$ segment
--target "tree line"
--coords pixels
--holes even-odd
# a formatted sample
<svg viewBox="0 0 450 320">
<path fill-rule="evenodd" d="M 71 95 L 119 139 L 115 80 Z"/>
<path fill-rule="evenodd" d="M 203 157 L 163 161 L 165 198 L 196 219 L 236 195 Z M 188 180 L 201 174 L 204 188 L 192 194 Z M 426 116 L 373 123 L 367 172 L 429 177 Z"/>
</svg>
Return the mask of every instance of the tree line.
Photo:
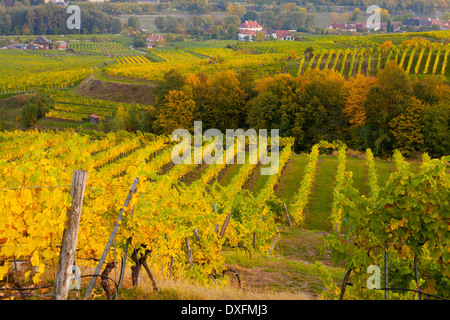
<svg viewBox="0 0 450 320">
<path fill-rule="evenodd" d="M 71 34 L 80 32 L 86 34 L 113 33 L 120 33 L 122 26 L 118 18 L 113 17 L 100 10 L 95 5 L 79 4 L 82 11 L 81 24 L 81 31 L 67 29 L 66 23 L 68 16 L 65 7 L 51 3 L 28 7 L 26 6 L 5 7 L 0 5 L 0 34 L 5 35 L 34 34 L 38 35 L 43 34 L 49 35 L 54 34 Z"/>
<path fill-rule="evenodd" d="M 117 127 L 129 130 L 150 131 L 157 134 L 170 134 L 177 128 L 193 130 L 193 120 L 202 120 L 204 129 L 217 128 L 223 132 L 227 129 L 279 129 L 281 136 L 295 136 L 295 151 L 307 151 L 320 140 L 343 141 L 351 148 L 357 150 L 371 148 L 376 156 L 390 156 L 396 147 L 406 156 L 413 156 L 419 152 L 427 152 L 434 157 L 450 154 L 450 88 L 442 79 L 432 76 L 414 80 L 392 60 L 375 77 L 358 76 L 347 80 L 333 70 L 309 70 L 306 74 L 295 77 L 289 74 L 278 74 L 255 81 L 249 72 L 222 71 L 210 77 L 200 74 L 181 75 L 175 69 L 168 72 L 155 89 L 155 110 L 150 113 L 137 113 L 133 111 L 122 111 L 116 118 Z"/>
<path fill-rule="evenodd" d="M 267 8 L 267 9 L 260 13 L 246 9 L 243 5 L 237 4 L 235 5 L 231 4 L 227 6 L 227 16 L 223 17 L 215 17 L 211 15 L 194 15 L 191 20 L 169 16 L 159 16 L 155 18 L 155 27 L 158 32 L 167 33 L 188 34 L 194 37 L 200 36 L 215 39 L 236 39 L 239 31 L 239 23 L 246 21 L 257 21 L 263 25 L 265 29 L 292 30 L 305 31 L 309 28 L 311 32 L 315 21 L 315 15 L 307 13 L 305 9 L 293 4 Z"/>
<path fill-rule="evenodd" d="M 300 0 L 296 1 L 288 0 L 253 0 L 246 3 L 256 11 L 262 11 L 267 7 L 293 3 L 312 9 L 321 10 L 324 8 L 328 9 L 334 6 L 356 6 L 362 8 L 366 8 L 372 4 L 374 4 L 373 1 L 367 0 Z M 213 10 L 222 11 L 226 11 L 227 6 L 232 2 L 225 0 L 214 1 L 204 0 L 175 0 L 171 1 L 165 0 L 161 0 L 161 3 L 156 7 L 159 9 L 169 9 L 186 10 L 192 13 L 207 13 Z M 445 9 L 449 6 L 447 1 L 441 0 L 382 0 L 377 3 L 380 7 L 388 9 L 390 12 L 412 10 L 416 12 L 432 12 L 436 9 Z M 111 0 L 111 2 L 118 3 L 128 3 L 134 1 L 124 0 Z"/>
</svg>

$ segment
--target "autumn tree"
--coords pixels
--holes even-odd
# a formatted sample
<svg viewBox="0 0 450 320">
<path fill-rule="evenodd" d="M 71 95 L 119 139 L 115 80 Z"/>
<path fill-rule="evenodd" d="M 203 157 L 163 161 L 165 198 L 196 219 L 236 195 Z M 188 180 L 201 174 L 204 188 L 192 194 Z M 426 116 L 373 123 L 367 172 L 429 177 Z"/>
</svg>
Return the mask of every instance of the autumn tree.
<svg viewBox="0 0 450 320">
<path fill-rule="evenodd" d="M 175 69 L 172 69 L 165 73 L 162 80 L 157 81 L 156 86 L 153 90 L 155 97 L 155 107 L 159 107 L 163 105 L 167 94 L 170 90 L 180 90 L 183 86 L 186 78 L 182 75 Z"/>
<path fill-rule="evenodd" d="M 265 40 L 265 34 L 263 32 L 259 31 L 256 33 L 255 40 L 256 42 L 260 42 Z"/>
<path fill-rule="evenodd" d="M 341 75 L 333 70 L 328 69 L 324 70 L 318 70 L 314 69 L 309 71 L 303 76 L 299 76 L 300 86 L 297 91 L 298 107 L 294 114 L 294 123 L 291 130 L 295 134 L 296 138 L 303 148 L 309 148 L 314 144 L 322 140 L 334 141 L 335 140 L 347 140 L 348 136 L 346 121 L 343 113 L 345 92 L 346 91 L 345 80 Z"/>
<path fill-rule="evenodd" d="M 198 98 L 197 102 L 199 109 L 199 114 L 201 114 L 204 127 L 215 128 L 222 130 L 242 127 L 245 123 L 245 109 L 246 95 L 239 81 L 236 73 L 230 69 L 226 71 L 219 72 L 207 80 L 202 87 L 202 93 Z"/>
<path fill-rule="evenodd" d="M 280 129 L 281 123 L 281 114 L 278 105 L 279 101 L 277 96 L 273 93 L 269 91 L 264 91 L 254 98 L 249 101 L 246 106 L 247 110 L 247 124 L 252 128 L 256 130 L 263 129 Z"/>
<path fill-rule="evenodd" d="M 348 20 L 350 22 L 355 22 L 359 19 L 361 12 L 361 11 L 359 8 L 355 8 Z"/>
<path fill-rule="evenodd" d="M 450 91 L 449 86 L 445 84 L 442 80 L 435 76 L 429 76 L 416 80 L 413 84 L 413 88 L 414 96 L 418 99 L 431 105 L 437 103 L 442 100 L 450 103 Z"/>
<path fill-rule="evenodd" d="M 389 126 L 394 139 L 393 147 L 399 150 L 404 156 L 410 156 L 412 152 L 423 150 L 424 134 L 423 117 L 426 107 L 421 101 L 413 97 L 408 100 L 407 107 L 403 112 L 389 122 Z"/>
<path fill-rule="evenodd" d="M 51 100 L 47 95 L 39 93 L 31 96 L 27 100 L 24 106 L 21 110 L 20 121 L 23 127 L 28 127 L 32 125 L 36 122 L 41 118 L 45 116 L 45 114 L 50 108 L 51 104 Z"/>
<path fill-rule="evenodd" d="M 366 121 L 365 109 L 364 108 L 364 103 L 370 90 L 376 83 L 376 78 L 371 77 L 367 77 L 361 74 L 357 74 L 356 77 L 350 77 L 346 83 L 346 87 L 347 93 L 344 99 L 345 101 L 345 106 L 343 112 L 348 121 L 352 127 L 360 128 L 364 126 Z"/>
<path fill-rule="evenodd" d="M 400 115 L 408 105 L 413 94 L 412 84 L 409 77 L 401 67 L 399 67 L 395 61 L 389 61 L 384 69 L 379 72 L 377 78 L 375 85 L 370 89 L 364 105 L 366 116 L 366 124 L 360 131 L 363 138 L 365 148 L 373 148 L 374 153 L 378 155 L 386 154 L 391 152 L 393 148 L 394 139 L 391 132 L 389 124 L 391 120 Z"/>
<path fill-rule="evenodd" d="M 135 125 L 132 120 L 130 116 L 130 112 L 126 109 L 120 106 L 116 112 L 113 122 L 114 128 L 117 130 L 126 130 L 131 132 L 135 130 Z"/>
<path fill-rule="evenodd" d="M 387 50 L 389 50 L 393 47 L 395 47 L 395 45 L 391 42 L 393 41 L 384 41 L 384 42 L 378 45 L 378 47 L 380 51 L 382 54 L 386 54 Z"/>
<path fill-rule="evenodd" d="M 438 157 L 450 154 L 450 104 L 446 101 L 440 101 L 426 109 L 424 113 L 423 120 L 424 150 L 428 152 L 433 157 Z"/>
<path fill-rule="evenodd" d="M 192 131 L 194 122 L 194 114 L 196 105 L 190 94 L 181 90 L 170 90 L 165 97 L 165 103 L 159 108 L 157 117 L 159 125 L 163 134 L 171 134 L 176 129 L 186 129 Z"/>
<path fill-rule="evenodd" d="M 275 128 L 279 129 L 282 136 L 287 136 L 291 134 L 290 130 L 295 122 L 293 117 L 297 107 L 297 100 L 296 91 L 298 88 L 298 81 L 289 74 L 279 74 L 272 77 L 267 77 L 262 79 L 255 85 L 255 91 L 259 94 L 249 101 L 246 106 L 247 110 L 247 124 L 253 128 Z"/>
<path fill-rule="evenodd" d="M 366 124 L 366 117 L 364 105 L 367 98 L 367 95 L 376 82 L 376 78 L 372 77 L 366 77 L 361 74 L 357 74 L 356 77 L 351 77 L 345 82 L 346 92 L 344 99 L 344 105 L 343 114 L 349 125 L 349 133 L 351 141 L 348 141 L 349 146 L 357 148 L 362 142 L 359 133 L 360 129 Z"/>
<path fill-rule="evenodd" d="M 246 8 L 240 4 L 234 4 L 234 6 L 232 3 L 228 4 L 227 9 L 228 14 L 233 15 L 235 15 L 241 17 L 246 13 Z"/>
</svg>

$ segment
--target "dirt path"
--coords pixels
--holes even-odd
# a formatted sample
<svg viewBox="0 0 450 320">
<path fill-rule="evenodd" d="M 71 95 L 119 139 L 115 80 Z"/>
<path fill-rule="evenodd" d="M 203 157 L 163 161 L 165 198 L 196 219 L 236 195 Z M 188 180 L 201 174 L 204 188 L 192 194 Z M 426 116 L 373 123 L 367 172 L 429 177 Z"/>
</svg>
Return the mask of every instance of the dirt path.
<svg viewBox="0 0 450 320">
<path fill-rule="evenodd" d="M 343 271 L 341 268 L 332 266 L 332 262 L 328 251 L 324 249 L 324 239 L 328 233 L 297 228 L 286 228 L 282 233 L 282 236 L 275 248 L 275 254 L 271 257 L 262 255 L 253 256 L 237 263 L 228 263 L 227 267 L 237 271 L 240 276 L 244 290 L 297 294 L 306 294 L 309 299 L 318 299 L 324 287 L 315 267 L 315 262 L 319 261 L 330 269 L 334 277 L 339 281 Z M 230 255 L 235 255 L 238 253 L 230 253 Z"/>
</svg>

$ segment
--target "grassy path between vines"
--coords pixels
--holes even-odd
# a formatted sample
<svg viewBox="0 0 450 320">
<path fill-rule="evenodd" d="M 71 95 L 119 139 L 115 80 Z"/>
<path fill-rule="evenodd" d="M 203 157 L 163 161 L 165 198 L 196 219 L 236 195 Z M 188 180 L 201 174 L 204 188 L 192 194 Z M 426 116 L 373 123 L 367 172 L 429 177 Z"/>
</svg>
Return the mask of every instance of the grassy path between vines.
<svg viewBox="0 0 450 320">
<path fill-rule="evenodd" d="M 243 283 L 244 290 L 251 292 L 262 292 L 271 293 L 283 300 L 284 294 L 290 294 L 297 298 L 317 299 L 324 288 L 321 280 L 314 265 L 315 261 L 319 261 L 329 269 L 336 282 L 340 281 L 343 274 L 342 268 L 333 266 L 328 252 L 322 249 L 327 234 L 326 229 L 330 212 L 334 179 L 337 163 L 337 158 L 332 156 L 320 156 L 320 162 L 318 166 L 316 180 L 311 196 L 313 200 L 306 210 L 310 211 L 304 228 L 284 226 L 280 239 L 275 246 L 274 255 L 270 257 L 266 254 L 249 257 L 243 250 L 226 252 L 225 256 L 228 267 L 239 272 Z M 306 155 L 293 154 L 289 160 L 278 184 L 275 189 L 275 194 L 290 210 L 290 203 L 300 185 L 308 159 Z M 261 176 L 252 183 L 250 190 L 254 192 L 258 192 L 268 177 Z M 230 170 L 224 180 L 229 180 L 238 167 Z"/>
<path fill-rule="evenodd" d="M 320 155 L 319 161 L 308 205 L 305 210 L 305 224 L 302 228 L 294 226 L 290 228 L 286 225 L 281 233 L 281 238 L 275 247 L 275 253 L 273 257 L 262 255 L 250 258 L 245 252 L 225 252 L 227 266 L 239 272 L 243 282 L 244 290 L 251 292 L 271 292 L 281 297 L 284 293 L 295 294 L 306 294 L 307 299 L 317 299 L 324 288 L 321 280 L 314 265 L 317 260 L 328 268 L 336 283 L 340 283 L 345 272 L 340 265 L 334 265 L 327 251 L 323 249 L 326 236 L 331 231 L 332 227 L 328 219 L 331 212 L 332 194 L 335 183 L 335 175 L 337 167 L 337 157 L 329 155 Z M 307 162 L 307 155 L 292 154 L 275 190 L 275 195 L 290 209 L 291 200 L 299 188 Z M 368 194 L 367 181 L 367 169 L 364 159 L 347 157 L 347 170 L 353 172 L 354 186 L 363 194 Z M 381 172 L 381 182 L 385 183 L 392 169 L 392 163 L 384 162 L 376 165 Z M 253 182 L 251 190 L 256 193 L 265 180 L 263 176 Z"/>
</svg>

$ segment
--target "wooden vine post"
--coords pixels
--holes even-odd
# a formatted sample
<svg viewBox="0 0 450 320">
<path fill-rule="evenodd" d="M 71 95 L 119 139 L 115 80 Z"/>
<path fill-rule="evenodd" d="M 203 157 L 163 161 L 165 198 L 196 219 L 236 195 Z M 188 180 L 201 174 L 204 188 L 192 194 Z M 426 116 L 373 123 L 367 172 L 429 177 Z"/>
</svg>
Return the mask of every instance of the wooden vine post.
<svg viewBox="0 0 450 320">
<path fill-rule="evenodd" d="M 283 203 L 284 208 L 287 222 L 288 226 L 291 227 L 292 225 L 288 211 L 287 207 L 285 203 Z"/>
<path fill-rule="evenodd" d="M 232 212 L 230 212 L 226 218 L 224 223 L 221 229 L 219 236 L 220 239 L 222 239 L 224 235 L 230 219 L 232 215 Z"/>
<path fill-rule="evenodd" d="M 188 260 L 190 267 L 193 267 L 193 259 L 192 252 L 190 246 L 189 238 L 187 236 L 185 239 L 186 247 L 186 251 L 188 259 Z"/>
<path fill-rule="evenodd" d="M 63 235 L 61 248 L 55 281 L 55 287 L 54 292 L 56 300 L 67 300 L 70 282 L 69 281 L 72 274 L 72 267 L 74 263 L 80 219 L 81 215 L 84 195 L 88 173 L 87 171 L 79 170 L 74 171 L 71 187 L 70 194 L 72 198 L 72 204 L 71 209 L 67 211 L 68 220 Z"/>
<path fill-rule="evenodd" d="M 137 178 L 136 177 L 129 191 L 123 207 L 122 207 L 117 220 L 115 224 L 112 232 L 103 252 L 102 256 L 99 262 L 95 271 L 95 275 L 100 275 L 100 271 L 106 259 L 106 257 L 113 242 L 115 236 L 117 232 L 125 210 L 128 206 L 135 191 L 140 178 Z M 93 277 L 91 281 L 85 294 L 84 301 L 88 298 L 92 290 L 96 280 L 96 277 Z"/>
<path fill-rule="evenodd" d="M 271 254 L 278 239 L 278 237 L 281 231 L 281 227 L 279 227 L 278 231 L 269 251 L 269 255 Z"/>
</svg>

